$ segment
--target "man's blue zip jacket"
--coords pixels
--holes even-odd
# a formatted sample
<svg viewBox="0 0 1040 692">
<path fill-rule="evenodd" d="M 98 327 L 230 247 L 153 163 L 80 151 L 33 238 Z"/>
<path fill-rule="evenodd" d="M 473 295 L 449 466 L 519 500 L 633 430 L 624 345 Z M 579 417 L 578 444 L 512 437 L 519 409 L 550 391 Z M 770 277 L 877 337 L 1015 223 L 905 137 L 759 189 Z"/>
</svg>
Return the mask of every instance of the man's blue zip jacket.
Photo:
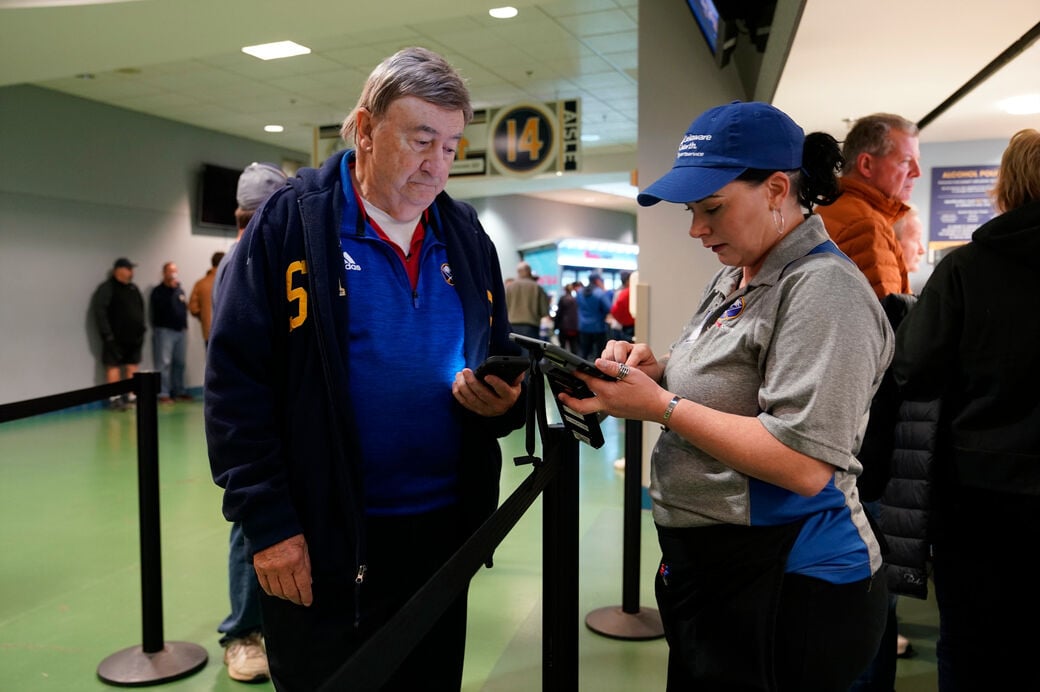
<svg viewBox="0 0 1040 692">
<path fill-rule="evenodd" d="M 253 554 L 302 532 L 307 540 L 313 579 L 353 580 L 365 560 L 364 493 L 353 407 L 350 397 L 346 361 L 349 314 L 340 230 L 345 198 L 340 178 L 341 152 L 329 158 L 320 170 L 303 169 L 258 210 L 234 252 L 221 287 L 208 346 L 205 391 L 206 432 L 213 478 L 225 490 L 223 508 L 226 519 L 241 522 Z M 442 193 L 433 202 L 440 222 L 430 228 L 445 244 L 465 323 L 464 352 L 466 366 L 475 369 L 488 355 L 520 353 L 510 340 L 503 282 L 495 247 L 481 226 L 473 208 Z M 463 430 L 458 471 L 460 502 L 471 531 L 497 508 L 501 461 L 498 439 L 524 424 L 524 395 L 505 416 L 485 419 L 454 403 Z M 385 411 L 387 417 L 423 416 L 422 410 Z M 415 335 L 416 348 L 422 348 L 422 335 Z"/>
</svg>

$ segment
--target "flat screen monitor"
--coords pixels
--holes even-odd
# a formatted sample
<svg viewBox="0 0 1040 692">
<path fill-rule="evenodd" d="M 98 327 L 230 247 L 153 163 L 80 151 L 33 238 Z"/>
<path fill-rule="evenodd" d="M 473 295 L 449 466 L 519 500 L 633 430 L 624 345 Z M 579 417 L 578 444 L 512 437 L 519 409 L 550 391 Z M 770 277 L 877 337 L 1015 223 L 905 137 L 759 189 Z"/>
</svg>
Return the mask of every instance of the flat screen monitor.
<svg viewBox="0 0 1040 692">
<path fill-rule="evenodd" d="M 736 45 L 736 28 L 733 20 L 723 17 L 715 0 L 687 0 L 688 5 L 702 35 L 714 59 L 716 65 L 720 68 L 727 64 Z"/>
<path fill-rule="evenodd" d="M 236 197 L 238 180 L 242 169 L 233 169 L 211 164 L 203 164 L 199 177 L 198 210 L 198 221 L 200 225 L 225 229 L 237 229 L 234 213 L 237 207 Z"/>
</svg>

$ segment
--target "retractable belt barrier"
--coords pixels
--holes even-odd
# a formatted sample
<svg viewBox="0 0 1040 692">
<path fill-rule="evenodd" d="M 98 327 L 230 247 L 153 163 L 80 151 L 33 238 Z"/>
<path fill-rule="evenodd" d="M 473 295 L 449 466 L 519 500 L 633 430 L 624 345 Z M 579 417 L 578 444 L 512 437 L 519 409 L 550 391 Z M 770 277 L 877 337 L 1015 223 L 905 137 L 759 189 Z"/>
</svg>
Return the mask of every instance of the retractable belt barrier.
<svg viewBox="0 0 1040 692">
<path fill-rule="evenodd" d="M 134 381 L 129 379 L 117 382 L 43 397 L 0 405 L 0 423 L 26 418 L 85 404 L 134 391 Z"/>
<path fill-rule="evenodd" d="M 389 678 L 467 585 L 471 579 L 540 494 L 555 478 L 560 465 L 575 460 L 548 459 L 535 467 L 533 471 L 485 522 L 398 612 L 362 645 L 346 663 L 320 688 L 321 692 L 349 689 L 356 690 L 378 690 Z"/>
<path fill-rule="evenodd" d="M 544 407 L 544 381 L 533 361 L 528 390 L 530 400 L 526 456 L 517 457 L 516 464 L 533 463 L 533 471 L 520 485 L 413 597 L 381 628 L 364 643 L 320 689 L 324 692 L 349 688 L 362 691 L 380 689 L 451 604 L 539 495 L 543 495 L 543 689 L 547 692 L 577 689 L 578 621 L 578 443 L 572 431 L 559 424 L 547 425 Z M 157 406 L 158 372 L 138 372 L 133 379 L 0 406 L 0 423 L 52 412 L 130 392 L 138 393 L 137 413 L 142 590 L 143 645 L 116 652 L 101 662 L 96 673 L 103 682 L 119 686 L 147 686 L 186 677 L 206 666 L 206 649 L 188 642 L 168 642 L 163 640 L 159 522 Z M 536 422 L 541 433 L 544 460 L 534 456 L 534 427 Z"/>
<path fill-rule="evenodd" d="M 0 405 L 0 423 L 52 412 L 134 391 L 137 396 L 137 448 L 142 601 L 142 644 L 119 651 L 105 658 L 98 666 L 97 675 L 103 682 L 118 686 L 142 686 L 161 683 L 186 677 L 202 669 L 209 658 L 205 648 L 193 643 L 163 640 L 163 623 L 159 506 L 157 399 L 160 377 L 158 372 L 136 372 L 132 379 L 9 404 Z"/>
</svg>

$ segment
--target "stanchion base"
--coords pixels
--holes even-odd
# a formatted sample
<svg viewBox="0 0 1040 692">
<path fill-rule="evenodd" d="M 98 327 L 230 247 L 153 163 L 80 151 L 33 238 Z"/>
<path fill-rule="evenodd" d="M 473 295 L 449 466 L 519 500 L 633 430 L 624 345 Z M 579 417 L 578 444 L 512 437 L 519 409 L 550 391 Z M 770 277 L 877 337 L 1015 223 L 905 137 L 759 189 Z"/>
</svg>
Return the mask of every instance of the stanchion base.
<svg viewBox="0 0 1040 692">
<path fill-rule="evenodd" d="M 621 606 L 612 606 L 594 610 L 587 615 L 585 622 L 587 627 L 596 633 L 612 638 L 628 640 L 646 640 L 659 638 L 665 635 L 658 610 L 644 608 L 635 613 L 625 613 Z"/>
<path fill-rule="evenodd" d="M 131 647 L 112 654 L 103 660 L 98 666 L 97 675 L 103 682 L 117 686 L 144 686 L 162 683 L 183 678 L 193 674 L 205 666 L 209 656 L 204 648 L 191 642 L 164 642 L 163 650 L 153 653 L 144 653 L 142 646 Z"/>
</svg>

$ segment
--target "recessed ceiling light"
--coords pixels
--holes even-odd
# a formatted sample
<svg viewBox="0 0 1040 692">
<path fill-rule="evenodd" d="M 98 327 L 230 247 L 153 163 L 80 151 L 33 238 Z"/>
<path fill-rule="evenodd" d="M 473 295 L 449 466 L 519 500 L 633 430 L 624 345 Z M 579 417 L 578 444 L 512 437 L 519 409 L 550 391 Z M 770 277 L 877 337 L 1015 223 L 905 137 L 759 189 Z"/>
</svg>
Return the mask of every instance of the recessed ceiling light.
<svg viewBox="0 0 1040 692">
<path fill-rule="evenodd" d="M 489 15 L 494 18 L 499 19 L 509 19 L 517 16 L 518 10 L 511 6 L 505 6 L 501 7 L 495 8 L 489 10 Z"/>
<path fill-rule="evenodd" d="M 274 133 L 280 133 L 284 131 L 284 127 L 280 125 L 276 125 L 272 124 L 273 125 L 266 125 L 264 128 L 265 132 Z"/>
<path fill-rule="evenodd" d="M 311 49 L 291 41 L 282 41 L 243 47 L 241 51 L 263 60 L 278 59 L 311 53 Z"/>
<path fill-rule="evenodd" d="M 1034 93 L 1030 94 L 1025 94 L 1013 97 L 1000 101 L 997 105 L 1006 112 L 1013 115 L 1026 115 L 1040 113 L 1040 93 Z"/>
</svg>

